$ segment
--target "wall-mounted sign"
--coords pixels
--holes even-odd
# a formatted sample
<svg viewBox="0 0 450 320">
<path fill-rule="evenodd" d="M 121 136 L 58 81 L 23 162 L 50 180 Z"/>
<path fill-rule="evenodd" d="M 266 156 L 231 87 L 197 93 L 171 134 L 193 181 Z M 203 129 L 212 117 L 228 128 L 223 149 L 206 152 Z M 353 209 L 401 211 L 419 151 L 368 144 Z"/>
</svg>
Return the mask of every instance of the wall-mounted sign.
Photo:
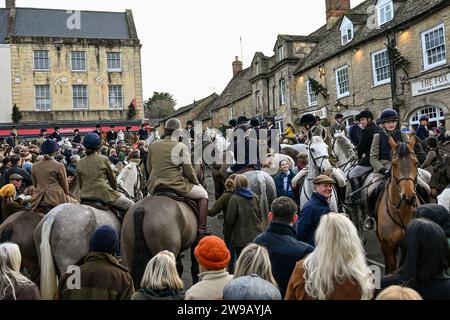
<svg viewBox="0 0 450 320">
<path fill-rule="evenodd" d="M 319 116 L 322 120 L 323 119 L 327 118 L 327 111 L 326 107 L 322 107 L 321 109 L 310 112 L 311 114 L 315 116 Z"/>
<path fill-rule="evenodd" d="M 412 89 L 412 96 L 418 96 L 438 91 L 446 89 L 450 89 L 450 73 L 446 73 L 448 74 L 444 74 L 436 76 L 425 78 L 415 81 L 411 83 Z"/>
<path fill-rule="evenodd" d="M 66 77 L 62 77 L 61 80 L 62 83 L 67 83 L 67 81 L 68 81 Z"/>
</svg>

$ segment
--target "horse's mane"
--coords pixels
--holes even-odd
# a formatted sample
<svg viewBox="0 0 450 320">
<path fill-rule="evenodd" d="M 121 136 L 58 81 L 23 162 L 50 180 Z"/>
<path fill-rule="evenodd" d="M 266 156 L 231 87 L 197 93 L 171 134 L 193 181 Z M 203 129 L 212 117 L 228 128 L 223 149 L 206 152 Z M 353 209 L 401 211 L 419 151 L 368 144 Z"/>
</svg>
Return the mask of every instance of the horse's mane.
<svg viewBox="0 0 450 320">
<path fill-rule="evenodd" d="M 354 156 L 355 154 L 353 147 L 349 139 L 344 136 L 337 136 L 335 139 L 335 144 L 340 147 L 342 151 L 348 159 Z"/>
</svg>

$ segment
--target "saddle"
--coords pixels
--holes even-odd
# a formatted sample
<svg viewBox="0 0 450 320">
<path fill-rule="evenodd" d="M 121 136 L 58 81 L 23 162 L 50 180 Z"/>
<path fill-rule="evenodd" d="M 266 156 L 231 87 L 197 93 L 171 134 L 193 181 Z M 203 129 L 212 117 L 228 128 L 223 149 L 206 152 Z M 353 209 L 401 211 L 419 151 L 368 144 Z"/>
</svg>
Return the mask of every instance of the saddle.
<svg viewBox="0 0 450 320">
<path fill-rule="evenodd" d="M 114 207 L 110 205 L 99 199 L 81 199 L 81 203 L 80 204 L 89 206 L 102 211 L 110 211 L 114 213 L 117 217 L 121 223 L 122 223 L 126 212 L 122 212 Z"/>
<path fill-rule="evenodd" d="M 183 202 L 185 203 L 192 209 L 196 216 L 198 216 L 198 206 L 196 201 L 182 196 L 175 191 L 169 187 L 161 185 L 154 190 L 153 196 L 157 196 L 166 197 L 174 200 L 179 202 Z"/>
</svg>

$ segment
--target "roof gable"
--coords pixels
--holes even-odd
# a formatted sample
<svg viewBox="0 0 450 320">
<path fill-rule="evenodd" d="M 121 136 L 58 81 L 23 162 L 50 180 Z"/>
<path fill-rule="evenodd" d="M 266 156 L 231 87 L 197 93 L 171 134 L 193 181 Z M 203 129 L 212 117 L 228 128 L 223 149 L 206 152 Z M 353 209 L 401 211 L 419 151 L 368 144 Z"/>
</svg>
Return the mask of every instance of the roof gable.
<svg viewBox="0 0 450 320">
<path fill-rule="evenodd" d="M 75 24 L 75 28 L 70 27 L 70 18 L 74 13 L 74 11 L 47 9 L 23 8 L 17 8 L 15 21 L 14 36 L 26 36 L 45 37 L 68 38 L 99 39 L 130 39 L 127 17 L 125 13 L 112 12 L 80 11 L 80 29 Z"/>
</svg>

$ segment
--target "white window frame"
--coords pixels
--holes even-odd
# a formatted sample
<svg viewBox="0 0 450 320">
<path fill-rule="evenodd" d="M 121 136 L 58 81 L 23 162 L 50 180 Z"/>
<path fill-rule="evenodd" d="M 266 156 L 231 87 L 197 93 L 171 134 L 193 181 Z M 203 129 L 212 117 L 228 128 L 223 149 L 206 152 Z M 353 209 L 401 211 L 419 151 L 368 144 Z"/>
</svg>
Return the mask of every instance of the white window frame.
<svg viewBox="0 0 450 320">
<path fill-rule="evenodd" d="M 108 102 L 109 100 L 109 109 L 112 110 L 123 110 L 124 102 L 123 86 L 121 85 L 110 85 L 108 88 L 109 97 Z M 117 102 L 117 98 L 119 97 L 115 96 L 113 97 L 111 93 L 112 93 L 112 89 L 116 89 L 120 88 L 121 107 L 117 107 L 116 108 L 115 103 L 112 103 L 112 99 L 115 99 Z M 117 93 L 116 91 L 115 94 Z"/>
<path fill-rule="evenodd" d="M 372 66 L 373 80 L 374 86 L 377 86 L 387 84 L 391 82 L 391 76 L 390 63 L 387 49 L 383 49 L 383 50 L 378 51 L 371 54 L 372 58 Z M 387 65 L 389 73 L 389 78 L 383 79 L 385 80 L 378 81 L 378 75 L 377 71 L 382 68 L 386 67 L 386 65 L 383 66 L 379 68 L 376 68 L 376 57 L 384 53 L 386 53 L 388 62 L 388 65 Z"/>
<path fill-rule="evenodd" d="M 285 57 L 284 49 L 284 45 L 280 45 L 279 47 L 278 45 L 277 55 L 278 57 L 278 61 L 280 61 L 284 59 Z"/>
<path fill-rule="evenodd" d="M 280 106 L 283 105 L 285 105 L 287 103 L 286 86 L 286 80 L 284 79 L 280 79 L 279 84 L 280 89 L 280 93 L 279 98 L 280 96 L 279 102 L 280 100 Z"/>
<path fill-rule="evenodd" d="M 446 64 L 447 62 L 447 56 L 446 49 L 447 51 L 445 35 L 446 37 L 444 23 L 430 29 L 423 32 L 422 32 L 421 36 L 422 42 L 423 55 L 423 59 L 424 71 L 429 70 Z M 444 48 L 444 56 L 445 56 L 444 60 L 442 60 L 433 64 L 429 64 L 428 61 L 428 51 L 426 47 L 425 39 L 427 34 L 430 34 L 441 29 L 442 27 L 443 32 L 444 44 L 443 42 Z M 432 50 L 436 48 L 438 47 L 434 47 Z"/>
<path fill-rule="evenodd" d="M 258 90 L 256 91 L 255 92 L 255 101 L 256 103 L 255 104 L 257 114 L 260 110 L 261 105 L 260 102 L 260 91 Z"/>
<path fill-rule="evenodd" d="M 394 16 L 394 10 L 393 1 L 391 0 L 379 0 L 377 4 L 377 9 L 378 25 L 381 26 L 393 20 Z M 390 11 L 391 13 L 391 17 L 388 21 L 387 15 L 386 13 Z M 389 6 L 390 10 L 386 10 Z"/>
<path fill-rule="evenodd" d="M 350 89 L 349 74 L 348 70 L 349 66 L 347 65 L 345 65 L 335 70 L 336 83 L 336 87 L 337 97 L 338 99 L 350 96 Z M 345 92 L 341 93 L 341 90 L 339 78 L 339 72 L 345 70 L 346 70 L 347 76 L 347 86 L 348 90 Z"/>
<path fill-rule="evenodd" d="M 317 93 L 316 93 L 312 91 L 311 82 L 309 79 L 307 82 L 307 87 L 308 105 L 309 107 L 313 106 L 317 106 L 318 104 L 318 97 Z"/>
<path fill-rule="evenodd" d="M 87 68 L 87 59 L 86 52 L 84 51 L 71 51 L 71 68 L 72 72 L 86 72 Z M 74 68 L 74 62 L 78 62 L 79 63 L 75 63 L 75 67 L 78 67 L 77 64 L 81 64 L 82 62 L 80 61 L 84 61 L 84 69 L 78 69 Z M 79 54 L 82 54 L 82 56 L 77 57 L 75 56 Z"/>
<path fill-rule="evenodd" d="M 72 95 L 73 109 L 76 110 L 87 110 L 89 105 L 89 96 L 88 89 L 86 85 L 73 85 L 72 88 Z M 79 95 L 80 92 L 77 92 L 77 97 L 76 94 L 76 89 L 81 89 L 79 88 L 84 88 L 85 90 L 84 95 L 85 93 L 85 98 L 83 95 Z M 81 107 L 77 104 L 81 101 L 84 101 L 85 99 L 85 103 L 83 102 Z"/>
<path fill-rule="evenodd" d="M 51 111 L 52 105 L 51 100 L 51 96 L 50 85 L 35 85 L 35 110 L 38 111 L 43 111 L 43 112 L 47 111 Z M 44 97 L 42 94 L 42 89 L 46 89 L 45 90 L 46 95 Z"/>
<path fill-rule="evenodd" d="M 122 72 L 122 56 L 121 52 L 107 52 L 107 71 L 110 72 Z M 110 55 L 114 55 L 112 54 L 120 56 L 119 57 L 118 62 L 119 60 L 119 65 L 118 69 L 117 66 L 110 67 L 110 61 L 117 61 L 117 59 L 114 59 L 110 58 Z"/>
<path fill-rule="evenodd" d="M 443 121 L 445 120 L 444 111 L 442 108 L 433 106 L 426 106 L 416 111 L 410 118 L 410 125 L 419 125 L 420 123 L 420 116 L 425 115 L 429 116 L 429 123 L 434 122 L 439 123 L 439 121 Z"/>
<path fill-rule="evenodd" d="M 232 106 L 230 107 L 229 108 L 229 118 L 231 121 L 234 117 L 234 107 Z"/>
<path fill-rule="evenodd" d="M 346 17 L 345 16 L 340 27 L 341 35 L 341 41 L 342 45 L 345 45 L 353 40 L 354 36 L 354 30 L 353 23 Z M 349 30 L 351 35 L 349 38 Z"/>
<path fill-rule="evenodd" d="M 34 50 L 33 53 L 33 65 L 34 71 L 50 71 L 50 58 L 49 51 L 47 50 Z M 36 60 L 40 60 L 41 61 L 47 60 L 47 68 L 38 68 L 37 63 L 36 65 Z M 38 53 L 46 53 L 46 58 L 44 57 L 39 57 L 41 56 L 36 57 L 37 52 Z"/>
</svg>

